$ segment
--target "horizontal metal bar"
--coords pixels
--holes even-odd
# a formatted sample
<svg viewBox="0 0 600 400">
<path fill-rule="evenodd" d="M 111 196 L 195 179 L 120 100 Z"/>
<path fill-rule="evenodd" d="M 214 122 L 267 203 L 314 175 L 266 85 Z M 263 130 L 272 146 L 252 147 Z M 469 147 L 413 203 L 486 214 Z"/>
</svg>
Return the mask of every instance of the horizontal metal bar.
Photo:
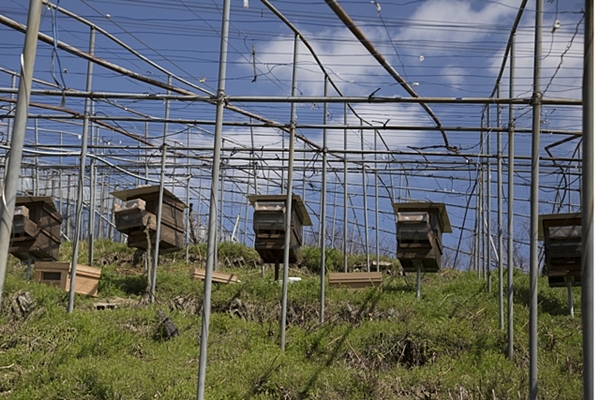
<svg viewBox="0 0 600 400">
<path fill-rule="evenodd" d="M 523 98 L 453 97 L 383 97 L 361 96 L 344 97 L 332 96 L 225 96 L 225 101 L 229 103 L 233 102 L 238 103 L 327 103 L 331 104 L 358 103 L 383 104 L 394 103 L 409 103 L 418 104 L 425 103 L 448 104 L 515 105 L 529 105 L 531 100 L 527 98 Z M 214 96 L 184 94 L 180 95 L 160 93 L 131 93 L 83 91 L 37 90 L 32 90 L 31 96 L 46 96 L 88 98 L 95 99 L 120 99 L 143 100 L 170 100 L 204 102 L 213 104 L 216 100 Z M 582 101 L 578 99 L 543 98 L 540 102 L 545 105 L 582 106 Z M 0 88 L 0 93 L 15 94 L 19 91 L 14 88 Z"/>
</svg>

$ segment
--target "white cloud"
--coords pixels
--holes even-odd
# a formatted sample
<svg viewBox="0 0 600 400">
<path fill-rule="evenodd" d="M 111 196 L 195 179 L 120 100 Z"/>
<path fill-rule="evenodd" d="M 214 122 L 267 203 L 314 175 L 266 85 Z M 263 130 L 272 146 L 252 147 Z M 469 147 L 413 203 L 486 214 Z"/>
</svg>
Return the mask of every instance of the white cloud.
<svg viewBox="0 0 600 400">
<path fill-rule="evenodd" d="M 424 40 L 448 42 L 456 41 L 467 42 L 478 41 L 486 34 L 485 25 L 491 26 L 509 17 L 513 18 L 521 0 L 514 0 L 499 2 L 485 2 L 483 6 L 478 2 L 462 0 L 431 0 L 423 2 L 409 19 L 415 24 L 413 29 L 404 29 L 399 33 L 398 38 L 404 40 Z M 481 29 L 468 29 L 470 24 L 477 25 Z M 461 25 L 462 29 L 456 26 Z"/>
</svg>

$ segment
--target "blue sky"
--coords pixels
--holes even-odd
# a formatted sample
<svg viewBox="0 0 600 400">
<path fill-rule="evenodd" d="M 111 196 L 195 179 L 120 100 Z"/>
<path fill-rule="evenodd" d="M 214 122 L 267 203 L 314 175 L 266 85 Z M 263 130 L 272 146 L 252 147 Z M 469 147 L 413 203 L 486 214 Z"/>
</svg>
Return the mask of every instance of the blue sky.
<svg viewBox="0 0 600 400">
<path fill-rule="evenodd" d="M 477 1 L 433 0 L 379 2 L 380 12 L 372 1 L 355 0 L 338 2 L 385 58 L 421 97 L 488 97 L 492 92 L 520 0 Z M 372 245 L 376 218 L 380 220 L 381 244 L 393 252 L 393 219 L 390 202 L 409 199 L 446 202 L 455 231 L 445 242 L 449 248 L 468 252 L 472 243 L 473 216 L 474 197 L 468 204 L 480 151 L 480 132 L 448 131 L 448 139 L 465 157 L 447 152 L 440 131 L 407 129 L 411 127 L 435 126 L 420 106 L 403 103 L 351 105 L 365 125 L 381 126 L 377 140 L 373 129 L 360 130 L 357 117 L 348 112 L 347 147 L 351 150 L 391 150 L 388 154 L 366 154 L 370 240 Z M 181 78 L 173 85 L 201 95 L 215 92 L 217 85 L 222 1 L 62 0 L 59 5 L 104 29 L 158 65 Z M 247 9 L 242 0 L 232 1 L 226 91 L 231 96 L 286 96 L 290 94 L 293 33 L 258 0 L 249 0 Z M 323 1 L 287 1 L 270 2 L 304 34 L 338 89 L 346 96 L 363 96 L 402 97 L 409 96 L 369 54 Z M 278 193 L 284 154 L 273 150 L 287 146 L 287 136 L 277 129 L 262 127 L 225 126 L 224 154 L 227 193 L 225 199 L 226 230 L 231 230 L 237 216 L 246 217 L 245 195 L 253 172 L 249 149 L 254 144 L 259 193 Z M 579 99 L 581 94 L 583 23 L 583 1 L 545 1 L 542 86 L 545 98 Z M 192 200 L 205 215 L 213 125 L 170 123 L 166 128 L 169 146 L 193 146 Z M 49 156 L 25 159 L 47 167 L 42 180 L 49 188 L 58 164 L 77 164 L 77 156 L 65 154 L 61 160 L 56 157 L 60 142 L 73 145 L 68 151 L 77 151 L 82 121 L 48 118 L 65 112 L 32 108 L 31 114 L 46 114 L 38 123 L 37 140 L 55 151 Z M 571 173 L 568 183 L 577 189 L 576 163 L 566 161 L 576 155 L 577 139 L 558 145 L 553 144 L 569 137 L 561 132 L 581 130 L 581 107 L 543 106 L 541 127 L 548 131 L 541 140 Z M 53 46 L 40 43 L 33 77 L 73 91 L 84 91 L 87 62 L 60 49 L 52 59 Z M 534 1 L 530 1 L 521 21 L 516 39 L 515 96 L 524 99 L 531 97 L 532 83 Z M 90 150 L 101 159 L 133 173 L 145 173 L 134 166 L 139 153 L 137 141 L 105 126 L 95 128 L 95 143 L 105 147 Z M 321 157 L 311 146 L 298 142 L 294 192 L 304 194 L 316 225 L 321 174 Z M 338 229 L 342 218 L 342 178 L 340 158 L 344 147 L 344 129 L 327 129 L 330 169 L 328 176 L 328 219 L 331 226 L 334 212 Z M 89 48 L 89 27 L 44 6 L 40 31 L 85 51 Z M 167 75 L 97 32 L 95 54 L 102 59 L 158 81 L 167 82 Z M 530 134 L 518 133 L 515 138 L 517 155 L 516 230 L 521 238 L 527 228 Z M 145 115 L 161 119 L 165 114 L 165 102 L 114 99 L 94 102 L 95 114 L 115 117 Z M 164 90 L 95 65 L 93 79 L 93 91 L 129 93 L 166 93 Z M 0 24 L 0 89 L 12 86 L 9 71 L 18 71 L 24 35 Z M 430 107 L 445 127 L 481 127 L 482 105 L 434 104 Z M 298 92 L 299 96 L 322 96 L 324 76 L 304 45 L 299 45 Z M 551 212 L 556 198 L 563 195 L 561 169 L 549 161 L 542 161 L 540 212 Z M 349 187 L 357 233 L 363 231 L 361 154 L 350 154 Z M 159 145 L 165 132 L 165 124 L 127 121 L 105 121 L 111 126 Z M 175 101 L 170 104 L 170 118 L 214 121 L 216 109 L 210 104 Z M 274 122 L 289 123 L 289 103 L 254 103 L 232 104 Z M 173 190 L 185 197 L 186 161 L 174 155 L 166 172 Z M 323 124 L 324 104 L 301 102 L 296 111 L 298 124 Z M 5 0 L 0 8 L 0 15 L 25 24 L 28 2 Z M 145 182 L 113 169 L 106 169 L 107 181 L 122 187 Z M 325 120 L 334 127 L 344 125 L 344 106 L 330 103 Z M 531 124 L 530 106 L 515 107 L 517 129 L 528 130 Z M 300 128 L 297 134 L 321 147 L 323 129 Z M 147 149 L 151 177 L 157 178 L 158 149 Z M 82 113 L 83 98 L 67 97 L 64 108 Z M 62 97 L 34 96 L 31 101 L 61 107 Z M 227 122 L 248 123 L 250 117 L 229 110 L 224 116 Z M 375 215 L 375 161 L 379 172 L 379 215 Z M 35 141 L 34 122 L 30 119 L 27 146 L 30 151 Z M 501 97 L 508 95 L 508 71 L 503 73 Z M 507 126 L 507 107 L 500 108 L 500 126 Z M 0 100 L 0 114 L 11 111 L 10 102 Z M 33 89 L 52 89 L 52 85 L 36 82 Z M 578 210 L 578 194 L 574 190 L 569 197 Z M 495 107 L 490 114 L 490 124 L 498 124 Z M 490 148 L 496 154 L 496 133 L 492 133 Z M 0 133 L 8 129 L 7 118 L 0 121 Z M 500 147 L 507 154 L 505 133 Z M 32 180 L 24 178 L 24 185 L 31 190 Z M 405 129 L 383 129 L 385 124 Z"/>
</svg>

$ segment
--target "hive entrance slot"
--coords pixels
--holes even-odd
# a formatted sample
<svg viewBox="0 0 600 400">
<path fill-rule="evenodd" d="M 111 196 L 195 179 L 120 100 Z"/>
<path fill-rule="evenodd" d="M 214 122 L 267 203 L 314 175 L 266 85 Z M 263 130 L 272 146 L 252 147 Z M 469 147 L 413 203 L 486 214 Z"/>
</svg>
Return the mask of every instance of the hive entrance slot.
<svg viewBox="0 0 600 400">
<path fill-rule="evenodd" d="M 60 281 L 61 279 L 61 273 L 59 272 L 42 272 L 42 279 L 45 281 Z"/>
</svg>

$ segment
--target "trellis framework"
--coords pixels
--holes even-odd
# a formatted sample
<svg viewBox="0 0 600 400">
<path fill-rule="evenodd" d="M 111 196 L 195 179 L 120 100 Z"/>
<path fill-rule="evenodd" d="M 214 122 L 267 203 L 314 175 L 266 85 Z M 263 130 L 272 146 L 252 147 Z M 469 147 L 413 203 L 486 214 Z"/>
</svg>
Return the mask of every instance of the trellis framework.
<svg viewBox="0 0 600 400">
<path fill-rule="evenodd" d="M 537 134 L 531 123 L 531 92 L 518 93 L 525 85 L 519 80 L 518 45 L 513 41 L 527 2 L 520 4 L 508 41 L 499 75 L 478 97 L 426 97 L 416 94 L 417 82 L 404 79 L 385 59 L 376 46 L 363 39 L 362 44 L 384 69 L 378 85 L 344 95 L 340 88 L 345 81 L 334 71 L 338 66 L 325 64 L 311 43 L 283 12 L 264 0 L 260 16 L 269 15 L 269 23 L 281 23 L 292 35 L 279 40 L 292 57 L 292 41 L 296 43 L 298 62 L 276 65 L 281 68 L 308 68 L 303 80 L 288 87 L 289 81 L 274 74 L 268 84 L 285 95 L 237 95 L 235 88 L 223 96 L 204 85 L 167 69 L 168 60 L 156 63 L 104 28 L 105 22 L 92 22 L 58 6 L 44 2 L 54 14 L 49 25 L 55 33 L 59 18 L 90 32 L 88 40 L 79 32 L 73 44 L 57 40 L 57 35 L 39 37 L 47 45 L 45 58 L 60 57 L 65 69 L 50 75 L 39 72 L 35 75 L 21 176 L 21 194 L 55 196 L 65 217 L 64 238 L 72 240 L 80 217 L 82 239 L 105 237 L 123 241 L 112 225 L 112 191 L 161 182 L 189 204 L 189 242 L 207 240 L 212 177 L 215 125 L 222 124 L 218 185 L 218 239 L 253 243 L 248 195 L 286 193 L 288 187 L 302 196 L 310 213 L 320 222 L 305 233 L 305 243 L 340 248 L 347 253 L 363 253 L 378 268 L 380 255 L 394 255 L 392 202 L 415 200 L 446 202 L 456 233 L 446 242 L 445 267 L 477 270 L 491 284 L 492 269 L 514 263 L 531 244 L 527 238 L 531 177 L 530 137 Z M 580 56 L 572 46 L 582 42 L 581 20 L 574 20 L 560 45 L 551 72 L 547 74 L 541 112 L 541 155 L 539 167 L 540 207 L 546 212 L 579 211 L 582 164 L 580 152 L 582 106 L 578 96 L 549 96 L 555 86 L 572 91 L 562 73 L 564 58 Z M 0 126 L 6 133 L 3 147 L 8 150 L 17 92 L 17 68 L 2 68 L 1 104 L 5 112 Z M 253 44 L 249 55 L 242 56 L 253 81 L 260 83 L 264 75 L 258 74 L 257 53 Z M 8 15 L 0 15 L 0 21 L 12 34 L 25 29 Z M 105 90 L 116 77 L 123 81 L 123 88 Z M 82 172 L 79 167 L 83 146 L 89 161 Z M 215 105 L 224 104 L 222 121 L 215 119 Z M 101 56 L 91 55 L 110 48 L 109 43 L 131 59 L 110 50 Z M 347 27 L 353 20 L 337 10 L 336 14 Z M 67 89 L 63 73 L 76 75 Z M 89 61 L 103 69 L 84 72 Z M 408 95 L 397 96 L 400 86 Z M 509 75 L 508 84 L 499 77 Z M 526 261 L 516 267 L 529 268 Z M 82 147 L 81 136 L 89 138 Z M 293 159 L 288 150 L 294 145 Z M 313 93 L 318 87 L 323 95 Z"/>
</svg>

